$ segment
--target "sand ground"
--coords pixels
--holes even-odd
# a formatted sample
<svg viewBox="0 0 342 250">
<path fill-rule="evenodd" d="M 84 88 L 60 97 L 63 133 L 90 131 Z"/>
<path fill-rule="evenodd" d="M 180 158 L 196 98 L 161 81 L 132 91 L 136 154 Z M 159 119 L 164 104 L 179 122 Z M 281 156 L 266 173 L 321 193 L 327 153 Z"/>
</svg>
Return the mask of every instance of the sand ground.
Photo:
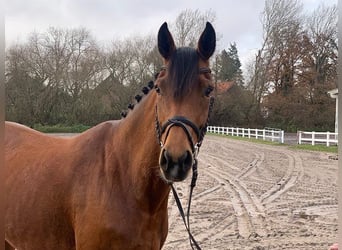
<svg viewBox="0 0 342 250">
<path fill-rule="evenodd" d="M 336 154 L 306 151 L 291 149 L 287 146 L 273 146 L 207 135 L 205 139 L 199 155 L 199 162 L 198 167 L 199 175 L 196 187 L 194 191 L 191 209 L 191 229 L 195 238 L 203 249 L 289 249 L 294 250 L 298 249 L 325 250 L 337 239 L 338 218 L 337 213 L 337 179 L 338 163 Z M 191 249 L 185 229 L 172 195 L 170 195 L 169 210 L 169 234 L 163 249 L 167 250 L 176 249 Z M 186 205 L 189 189 L 190 178 L 185 182 L 175 184 L 184 205 Z"/>
</svg>

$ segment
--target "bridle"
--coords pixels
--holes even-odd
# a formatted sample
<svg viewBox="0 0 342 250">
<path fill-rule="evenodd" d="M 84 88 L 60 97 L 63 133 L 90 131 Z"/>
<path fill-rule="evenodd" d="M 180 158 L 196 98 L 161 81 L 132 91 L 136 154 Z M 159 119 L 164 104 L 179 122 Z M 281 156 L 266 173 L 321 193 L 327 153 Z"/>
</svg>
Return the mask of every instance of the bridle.
<svg viewBox="0 0 342 250">
<path fill-rule="evenodd" d="M 205 125 L 201 127 L 199 127 L 187 118 L 183 116 L 175 116 L 169 119 L 163 124 L 159 123 L 158 112 L 158 108 L 156 104 L 155 111 L 155 126 L 157 134 L 157 139 L 161 147 L 163 147 L 164 143 L 161 138 L 164 133 L 167 133 L 164 140 L 165 142 L 169 134 L 171 128 L 175 126 L 181 127 L 185 132 L 191 147 L 194 159 L 196 159 L 199 149 L 200 148 L 206 132 L 213 106 L 214 102 L 214 97 L 210 97 L 209 102 L 208 112 L 208 116 Z M 199 69 L 199 74 L 211 73 L 210 68 L 204 67 Z M 187 127 L 188 125 L 195 133 L 197 137 L 197 143 L 194 143 L 193 139 L 189 130 Z M 166 70 L 166 66 L 164 66 L 160 69 Z"/>
<path fill-rule="evenodd" d="M 183 116 L 175 116 L 169 119 L 162 125 L 160 124 L 158 116 L 158 109 L 156 105 L 155 112 L 155 117 L 157 137 L 159 143 L 162 148 L 165 144 L 161 139 L 162 134 L 165 132 L 167 133 L 164 140 L 165 142 L 171 127 L 176 126 L 182 127 L 184 131 L 185 131 L 191 146 L 193 155 L 198 150 L 201 145 L 205 135 L 209 121 L 210 116 L 214 102 L 214 97 L 210 97 L 209 103 L 208 114 L 207 118 L 206 123 L 203 127 L 199 127 L 187 118 Z M 196 134 L 197 138 L 197 143 L 194 145 L 192 137 L 186 125 L 190 126 Z M 199 74 L 211 73 L 210 68 L 206 67 L 200 67 L 199 70 Z M 166 70 L 166 66 L 162 66 L 160 70 Z"/>
<path fill-rule="evenodd" d="M 197 169 L 197 157 L 205 135 L 207 130 L 214 102 L 214 97 L 210 97 L 209 102 L 208 112 L 208 116 L 205 125 L 201 127 L 199 127 L 187 118 L 183 116 L 175 116 L 169 119 L 163 124 L 159 123 L 158 113 L 158 109 L 157 104 L 155 110 L 155 126 L 158 143 L 162 149 L 172 127 L 179 127 L 183 129 L 185 133 L 190 144 L 194 161 L 192 167 L 192 180 L 191 180 L 189 197 L 186 219 L 185 214 L 177 193 L 172 183 L 170 185 L 178 208 L 186 229 L 188 233 L 189 237 L 190 244 L 192 248 L 201 249 L 191 233 L 190 228 L 190 221 L 189 221 L 191 201 L 193 190 L 196 185 L 197 178 L 198 174 Z M 199 69 L 199 73 L 211 73 L 210 69 L 205 67 Z M 190 127 L 195 133 L 197 138 L 197 142 L 195 144 L 189 129 Z M 164 142 L 162 139 L 162 135 L 165 133 Z M 163 65 L 162 70 L 164 70 L 167 68 Z"/>
</svg>

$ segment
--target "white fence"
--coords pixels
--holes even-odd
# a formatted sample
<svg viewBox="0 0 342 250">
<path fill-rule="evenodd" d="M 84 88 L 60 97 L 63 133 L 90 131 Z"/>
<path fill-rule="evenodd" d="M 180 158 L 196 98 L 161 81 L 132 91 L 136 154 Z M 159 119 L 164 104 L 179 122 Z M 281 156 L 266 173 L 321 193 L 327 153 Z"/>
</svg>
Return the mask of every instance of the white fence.
<svg viewBox="0 0 342 250">
<path fill-rule="evenodd" d="M 321 144 L 325 144 L 326 146 L 337 145 L 338 143 L 338 135 L 337 133 L 329 132 L 314 132 L 298 131 L 297 134 L 298 140 L 298 144 L 302 144 L 309 143 L 312 145 Z"/>
<path fill-rule="evenodd" d="M 283 130 L 273 129 L 256 129 L 244 128 L 226 127 L 208 126 L 207 131 L 207 132 L 226 135 L 236 136 L 240 136 L 250 138 L 260 139 L 265 140 L 276 141 L 282 143 L 284 143 L 284 132 Z"/>
</svg>

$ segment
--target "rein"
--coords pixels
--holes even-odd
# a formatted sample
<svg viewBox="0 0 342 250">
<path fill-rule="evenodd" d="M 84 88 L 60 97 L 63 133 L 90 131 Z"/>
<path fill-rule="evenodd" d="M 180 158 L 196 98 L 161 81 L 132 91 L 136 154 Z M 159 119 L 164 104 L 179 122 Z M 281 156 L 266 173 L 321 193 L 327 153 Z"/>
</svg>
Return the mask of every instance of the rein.
<svg viewBox="0 0 342 250">
<path fill-rule="evenodd" d="M 159 143 L 161 148 L 165 145 L 161 138 L 164 133 L 167 133 L 164 140 L 165 142 L 169 134 L 171 128 L 175 126 L 182 128 L 186 134 L 191 147 L 194 161 L 192 167 L 192 178 L 190 186 L 190 190 L 187 211 L 186 217 L 183 208 L 179 198 L 177 192 L 172 183 L 170 184 L 179 212 L 181 216 L 186 229 L 188 233 L 189 237 L 190 244 L 192 249 L 194 249 L 194 245 L 198 250 L 202 249 L 200 247 L 194 238 L 190 230 L 190 212 L 191 202 L 193 190 L 196 185 L 197 178 L 198 174 L 197 169 L 197 157 L 205 135 L 207 130 L 208 125 L 214 102 L 214 98 L 210 97 L 207 120 L 205 126 L 199 128 L 191 121 L 185 117 L 181 116 L 175 116 L 169 119 L 162 125 L 160 124 L 157 109 L 157 105 L 155 111 L 155 126 L 157 134 L 157 139 Z M 189 126 L 195 133 L 197 137 L 197 143 L 194 142 L 188 127 Z M 199 73 L 210 73 L 210 68 L 201 68 Z"/>
</svg>

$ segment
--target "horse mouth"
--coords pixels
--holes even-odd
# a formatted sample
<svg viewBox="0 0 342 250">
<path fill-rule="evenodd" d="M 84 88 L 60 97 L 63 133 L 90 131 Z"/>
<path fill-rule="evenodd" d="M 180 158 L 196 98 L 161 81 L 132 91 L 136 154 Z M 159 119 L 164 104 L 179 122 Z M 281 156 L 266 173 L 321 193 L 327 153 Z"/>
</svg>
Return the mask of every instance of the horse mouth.
<svg viewBox="0 0 342 250">
<path fill-rule="evenodd" d="M 183 171 L 179 169 L 180 168 L 176 166 L 171 169 L 164 171 L 165 170 L 161 169 L 161 176 L 163 180 L 170 184 L 171 184 L 174 182 L 179 182 L 183 181 L 187 178 L 188 174 L 188 171 Z"/>
</svg>

